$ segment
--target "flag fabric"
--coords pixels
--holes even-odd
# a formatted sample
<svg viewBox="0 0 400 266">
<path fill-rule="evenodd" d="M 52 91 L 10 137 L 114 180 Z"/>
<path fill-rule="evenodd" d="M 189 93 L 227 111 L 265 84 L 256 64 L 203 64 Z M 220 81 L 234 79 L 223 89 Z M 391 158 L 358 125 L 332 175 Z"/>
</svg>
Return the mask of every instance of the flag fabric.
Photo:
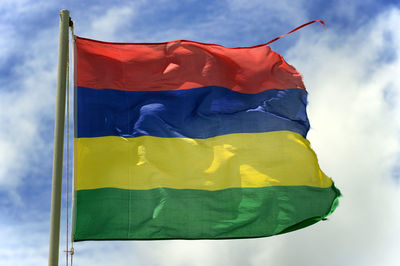
<svg viewBox="0 0 400 266">
<path fill-rule="evenodd" d="M 334 211 L 340 193 L 331 180 L 320 170 L 316 156 L 306 138 L 309 126 L 306 110 L 307 94 L 300 74 L 277 53 L 267 46 L 228 48 L 218 45 L 181 40 L 162 43 L 109 43 L 75 36 L 76 75 L 75 98 L 74 178 L 75 194 L 74 241 L 91 240 L 164 239 L 222 239 L 272 236 L 305 227 L 321 220 Z"/>
</svg>

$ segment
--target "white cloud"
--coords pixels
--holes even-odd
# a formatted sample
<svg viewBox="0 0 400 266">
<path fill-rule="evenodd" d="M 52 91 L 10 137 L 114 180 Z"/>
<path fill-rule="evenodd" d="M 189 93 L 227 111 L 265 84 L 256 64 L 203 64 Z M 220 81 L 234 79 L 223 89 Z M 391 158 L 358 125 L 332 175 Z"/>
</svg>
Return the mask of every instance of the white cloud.
<svg viewBox="0 0 400 266">
<path fill-rule="evenodd" d="M 388 104 L 384 96 L 388 87 L 397 92 L 400 88 L 400 83 L 397 78 L 400 61 L 397 55 L 389 60 L 382 60 L 382 56 L 394 49 L 394 55 L 400 50 L 399 42 L 387 43 L 382 36 L 389 34 L 397 40 L 400 36 L 395 26 L 400 23 L 400 12 L 397 8 L 383 13 L 377 18 L 361 28 L 351 36 L 341 36 L 339 32 L 328 30 L 320 36 L 304 36 L 298 44 L 288 52 L 289 61 L 297 67 L 304 76 L 309 92 L 309 116 L 312 128 L 309 138 L 319 157 L 322 167 L 328 175 L 332 176 L 345 196 L 341 200 L 341 205 L 333 215 L 329 224 L 329 231 L 324 231 L 322 235 L 310 234 L 303 237 L 287 239 L 286 248 L 290 250 L 296 248 L 299 255 L 291 258 L 278 253 L 273 260 L 281 265 L 293 265 L 294 261 L 301 265 L 311 258 L 310 245 L 304 245 L 305 237 L 311 243 L 323 243 L 324 248 L 319 249 L 313 265 L 398 265 L 397 252 L 393 247 L 393 235 L 400 235 L 400 215 L 396 210 L 396 204 L 400 199 L 400 189 L 396 184 L 391 175 L 400 151 L 400 122 L 396 117 L 400 116 L 399 99 L 390 99 L 398 104 Z"/>
<path fill-rule="evenodd" d="M 17 66 L 12 70 L 17 80 L 9 80 L 6 88 L 0 92 L 0 120 L 2 125 L 5 125 L 0 132 L 0 184 L 3 189 L 14 188 L 21 182 L 21 178 L 27 173 L 33 173 L 39 169 L 49 165 L 49 156 L 52 146 L 47 139 L 53 132 L 45 132 L 44 129 L 47 125 L 43 122 L 53 119 L 54 109 L 55 85 L 56 48 L 57 40 L 52 41 L 51 36 L 57 36 L 56 31 L 43 31 L 38 34 L 36 39 L 30 41 L 30 49 L 22 52 L 22 56 L 27 58 L 23 63 Z M 53 130 L 50 126 L 47 130 Z"/>
<path fill-rule="evenodd" d="M 136 15 L 136 9 L 140 2 L 134 2 L 131 4 L 127 4 L 115 7 L 104 9 L 103 7 L 99 8 L 93 8 L 90 13 L 93 14 L 89 17 L 90 22 L 87 27 L 85 22 L 80 26 L 83 36 L 87 37 L 101 40 L 106 41 L 111 41 L 115 40 L 118 33 L 123 32 L 125 28 L 131 24 L 134 19 Z"/>
<path fill-rule="evenodd" d="M 7 59 L 9 55 L 13 50 L 15 43 L 16 34 L 13 28 L 9 25 L 1 24 L 0 27 L 1 38 L 0 39 L 0 65 L 1 65 L 5 64 Z"/>
<path fill-rule="evenodd" d="M 27 266 L 46 265 L 47 261 L 48 247 L 48 237 L 47 232 L 43 232 L 43 223 L 38 223 L 33 222 L 27 223 L 15 224 L 11 226 L 0 223 L 1 228 L 0 233 L 0 237 L 3 241 L 0 242 L 0 264 L 7 266 Z"/>
</svg>

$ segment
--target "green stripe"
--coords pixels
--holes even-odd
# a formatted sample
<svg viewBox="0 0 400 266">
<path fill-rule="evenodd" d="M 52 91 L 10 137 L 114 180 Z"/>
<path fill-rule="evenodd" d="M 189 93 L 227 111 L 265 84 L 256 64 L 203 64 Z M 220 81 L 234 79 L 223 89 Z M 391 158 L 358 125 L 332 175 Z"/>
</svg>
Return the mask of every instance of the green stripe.
<svg viewBox="0 0 400 266">
<path fill-rule="evenodd" d="M 322 219 L 332 212 L 336 206 L 336 199 L 340 196 L 340 192 L 333 185 L 329 188 L 321 188 L 302 186 L 287 186 L 256 188 L 233 188 L 215 191 L 184 189 L 159 188 L 147 190 L 131 190 L 108 188 L 76 191 L 76 218 L 74 232 L 74 241 L 91 240 L 159 239 L 219 239 L 269 236 L 291 231 L 310 225 Z"/>
</svg>

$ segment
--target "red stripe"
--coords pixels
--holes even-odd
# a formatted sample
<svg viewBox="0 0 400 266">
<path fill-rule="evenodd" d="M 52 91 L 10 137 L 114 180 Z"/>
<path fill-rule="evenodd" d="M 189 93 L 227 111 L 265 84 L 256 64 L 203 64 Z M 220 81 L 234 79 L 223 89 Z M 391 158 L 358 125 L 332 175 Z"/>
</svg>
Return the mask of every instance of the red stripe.
<svg viewBox="0 0 400 266">
<path fill-rule="evenodd" d="M 76 37 L 77 86 L 98 89 L 108 88 L 121 90 L 138 91 L 150 91 L 179 90 L 209 86 L 219 86 L 243 93 L 256 93 L 270 89 L 305 88 L 300 75 L 295 68 L 285 62 L 281 55 L 273 51 L 267 46 L 228 48 L 219 45 L 199 43 L 185 40 L 162 43 L 109 43 Z"/>
</svg>

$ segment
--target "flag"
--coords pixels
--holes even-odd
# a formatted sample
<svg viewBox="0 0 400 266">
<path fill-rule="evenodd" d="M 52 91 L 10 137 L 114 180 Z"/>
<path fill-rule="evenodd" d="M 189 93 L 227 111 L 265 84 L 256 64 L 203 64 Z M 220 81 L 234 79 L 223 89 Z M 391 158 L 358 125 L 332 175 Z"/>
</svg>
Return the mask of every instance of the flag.
<svg viewBox="0 0 400 266">
<path fill-rule="evenodd" d="M 300 74 L 277 53 L 267 46 L 228 48 L 218 45 L 182 40 L 163 43 L 111 43 L 75 37 L 76 74 L 75 103 L 74 174 L 75 198 L 74 241 L 91 240 L 154 239 L 226 239 L 270 236 L 302 228 L 324 219 L 336 208 L 340 193 L 331 180 L 320 170 L 316 156 L 306 138 L 310 123 L 306 114 L 307 94 Z"/>
</svg>

